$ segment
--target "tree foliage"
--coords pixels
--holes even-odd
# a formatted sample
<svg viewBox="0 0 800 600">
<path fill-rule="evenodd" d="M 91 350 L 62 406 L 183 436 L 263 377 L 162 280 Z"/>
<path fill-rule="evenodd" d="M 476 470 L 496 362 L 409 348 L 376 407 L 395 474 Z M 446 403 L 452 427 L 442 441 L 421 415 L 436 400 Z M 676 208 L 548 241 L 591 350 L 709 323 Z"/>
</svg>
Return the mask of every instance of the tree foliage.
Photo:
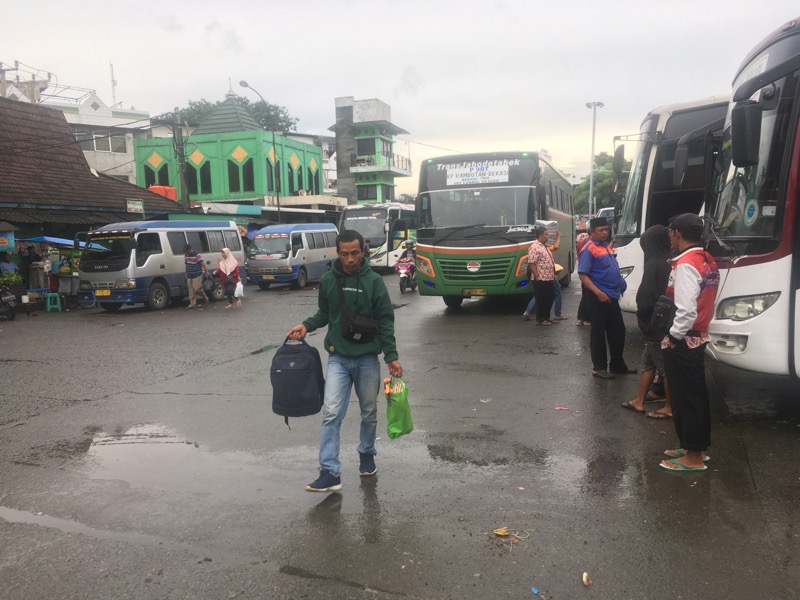
<svg viewBox="0 0 800 600">
<path fill-rule="evenodd" d="M 262 101 L 251 102 L 247 97 L 236 96 L 236 101 L 250 110 L 257 122 L 268 131 L 286 132 L 295 131 L 299 119 L 292 116 L 285 107 Z M 179 108 L 182 122 L 186 122 L 191 126 L 199 126 L 223 101 L 213 103 L 201 98 L 201 100 L 190 100 L 186 107 Z"/>
<path fill-rule="evenodd" d="M 416 200 L 416 194 L 402 193 L 397 197 L 397 201 L 403 203 L 414 204 Z"/>
<path fill-rule="evenodd" d="M 621 196 L 625 189 L 632 161 L 625 161 L 620 179 L 617 192 L 614 192 L 614 175 L 612 169 L 613 157 L 604 151 L 595 156 L 595 164 L 593 190 L 596 201 L 596 210 L 614 205 Z M 588 174 L 575 189 L 575 214 L 589 214 L 589 188 L 590 178 Z"/>
</svg>

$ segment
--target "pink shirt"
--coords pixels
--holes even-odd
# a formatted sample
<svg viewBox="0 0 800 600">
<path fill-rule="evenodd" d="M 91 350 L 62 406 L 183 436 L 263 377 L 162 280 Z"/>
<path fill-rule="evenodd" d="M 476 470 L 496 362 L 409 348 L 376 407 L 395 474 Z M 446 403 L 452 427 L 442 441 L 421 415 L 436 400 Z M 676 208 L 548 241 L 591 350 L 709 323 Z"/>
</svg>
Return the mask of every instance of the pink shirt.
<svg viewBox="0 0 800 600">
<path fill-rule="evenodd" d="M 555 265 L 551 253 L 547 247 L 537 240 L 533 242 L 529 248 L 528 255 L 528 262 L 532 270 L 537 276 L 534 278 L 541 281 L 553 281 L 555 278 Z M 531 279 L 534 279 L 533 274 Z"/>
</svg>

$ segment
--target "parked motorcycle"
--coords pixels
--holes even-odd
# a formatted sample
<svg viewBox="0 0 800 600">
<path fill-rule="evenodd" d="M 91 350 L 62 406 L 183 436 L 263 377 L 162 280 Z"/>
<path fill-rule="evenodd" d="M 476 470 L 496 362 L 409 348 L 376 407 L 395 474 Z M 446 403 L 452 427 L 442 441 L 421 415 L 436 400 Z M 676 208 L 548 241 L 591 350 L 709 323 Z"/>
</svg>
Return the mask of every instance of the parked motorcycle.
<svg viewBox="0 0 800 600">
<path fill-rule="evenodd" d="M 400 277 L 399 284 L 401 293 L 405 293 L 406 289 L 415 290 L 417 286 L 416 273 L 416 268 L 414 259 L 410 258 L 403 258 L 396 263 L 394 267 Z"/>
<path fill-rule="evenodd" d="M 16 316 L 16 299 L 14 294 L 10 291 L 8 287 L 4 285 L 5 286 L 0 286 L 0 316 L 4 317 L 8 320 L 13 320 Z"/>
</svg>

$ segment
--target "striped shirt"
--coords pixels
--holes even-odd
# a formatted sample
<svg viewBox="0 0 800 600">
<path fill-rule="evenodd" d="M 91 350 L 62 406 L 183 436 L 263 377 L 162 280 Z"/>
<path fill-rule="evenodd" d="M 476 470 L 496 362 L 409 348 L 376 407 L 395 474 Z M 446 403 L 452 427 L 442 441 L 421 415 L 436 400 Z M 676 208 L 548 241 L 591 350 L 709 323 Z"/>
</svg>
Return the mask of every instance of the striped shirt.
<svg viewBox="0 0 800 600">
<path fill-rule="evenodd" d="M 202 276 L 203 272 L 203 256 L 195 252 L 193 256 L 185 256 L 185 265 L 187 278 L 192 279 Z"/>
</svg>

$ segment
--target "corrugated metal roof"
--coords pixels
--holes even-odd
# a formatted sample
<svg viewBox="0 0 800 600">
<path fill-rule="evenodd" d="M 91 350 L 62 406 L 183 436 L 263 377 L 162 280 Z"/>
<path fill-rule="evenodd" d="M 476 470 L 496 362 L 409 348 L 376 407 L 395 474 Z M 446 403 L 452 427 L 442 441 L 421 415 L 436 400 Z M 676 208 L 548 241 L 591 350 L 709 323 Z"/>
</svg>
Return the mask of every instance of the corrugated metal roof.
<svg viewBox="0 0 800 600">
<path fill-rule="evenodd" d="M 245 131 L 260 130 L 264 129 L 255 119 L 250 111 L 233 95 L 229 95 L 192 134 L 193 135 L 229 133 Z"/>
</svg>

